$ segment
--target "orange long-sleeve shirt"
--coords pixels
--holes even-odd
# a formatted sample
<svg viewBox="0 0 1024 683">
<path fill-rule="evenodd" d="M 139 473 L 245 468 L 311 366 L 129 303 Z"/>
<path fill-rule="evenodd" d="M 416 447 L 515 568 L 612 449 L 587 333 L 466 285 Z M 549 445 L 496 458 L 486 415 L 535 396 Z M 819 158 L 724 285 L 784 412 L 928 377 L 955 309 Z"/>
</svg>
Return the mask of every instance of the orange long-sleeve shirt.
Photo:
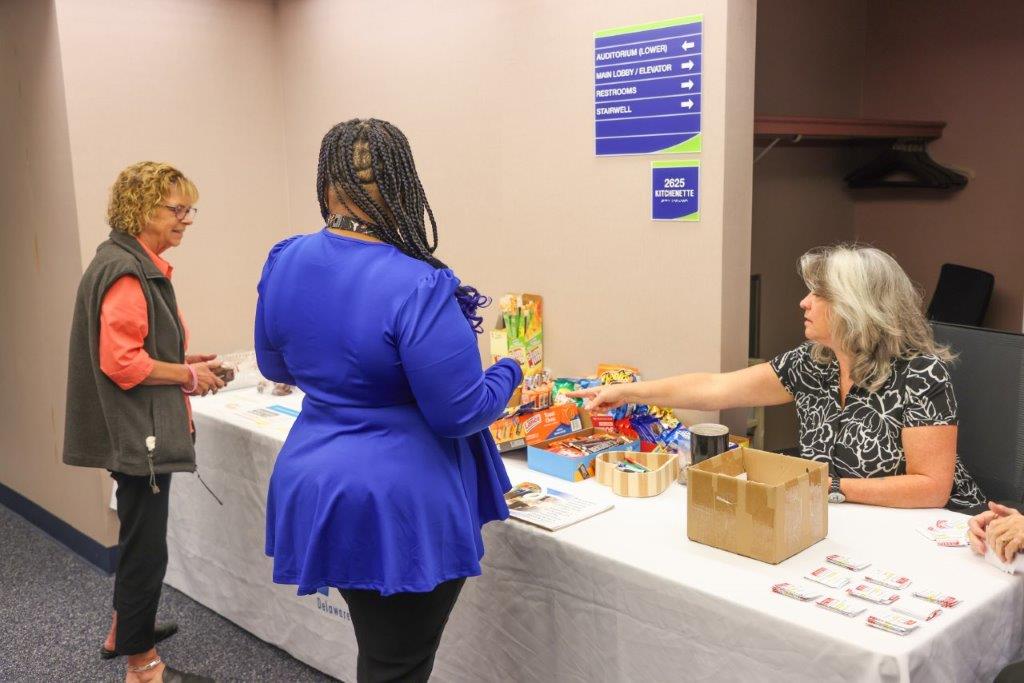
<svg viewBox="0 0 1024 683">
<path fill-rule="evenodd" d="M 99 360 L 101 370 L 122 389 L 128 390 L 142 382 L 152 371 L 154 362 L 144 347 L 144 341 L 149 332 L 147 305 L 140 281 L 133 275 L 124 275 L 114 282 L 104 295 L 100 313 Z M 170 279 L 174 268 L 140 240 L 144 250 L 163 275 Z M 184 333 L 184 344 L 187 351 L 189 340 L 189 332 L 179 307 L 178 314 Z M 191 423 L 191 409 L 188 397 L 184 395 Z"/>
</svg>

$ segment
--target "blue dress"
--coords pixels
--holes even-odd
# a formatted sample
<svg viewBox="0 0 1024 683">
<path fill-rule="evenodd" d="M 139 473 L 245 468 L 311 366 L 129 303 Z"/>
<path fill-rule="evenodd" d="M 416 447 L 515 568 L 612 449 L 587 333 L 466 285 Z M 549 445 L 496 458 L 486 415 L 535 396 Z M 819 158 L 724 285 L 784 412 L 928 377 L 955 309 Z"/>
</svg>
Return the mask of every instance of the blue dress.
<svg viewBox="0 0 1024 683">
<path fill-rule="evenodd" d="M 325 230 L 284 240 L 271 250 L 259 282 L 254 344 L 261 373 L 270 380 L 294 384 L 305 392 L 302 410 L 275 462 L 267 500 L 266 553 L 274 559 L 274 582 L 297 585 L 301 596 L 325 586 L 375 590 L 385 595 L 403 592 L 427 592 L 443 581 L 480 574 L 481 524 L 509 516 L 502 493 L 512 488 L 487 426 L 499 416 L 522 377 L 517 363 L 505 359 L 483 372 L 475 335 L 454 295 L 460 281 L 447 269 L 437 269 L 388 245 L 340 236 Z"/>
</svg>

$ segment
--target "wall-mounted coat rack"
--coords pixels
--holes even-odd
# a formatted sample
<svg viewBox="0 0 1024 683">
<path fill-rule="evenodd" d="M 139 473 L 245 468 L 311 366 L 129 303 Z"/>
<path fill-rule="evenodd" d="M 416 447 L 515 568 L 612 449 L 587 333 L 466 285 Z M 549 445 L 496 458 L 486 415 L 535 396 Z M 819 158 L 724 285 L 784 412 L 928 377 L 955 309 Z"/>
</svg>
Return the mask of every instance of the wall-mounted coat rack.
<svg viewBox="0 0 1024 683">
<path fill-rule="evenodd" d="M 875 160 L 848 174 L 845 178 L 851 188 L 885 187 L 924 188 L 956 190 L 966 186 L 967 176 L 935 163 L 927 154 L 926 146 L 928 142 L 940 138 L 946 123 L 938 121 L 906 121 L 871 119 L 834 119 L 799 117 L 755 116 L 754 142 L 765 146 L 754 159 L 755 164 L 777 145 L 790 146 L 857 146 L 887 144 L 887 149 Z"/>
<path fill-rule="evenodd" d="M 885 187 L 928 188 L 946 190 L 959 190 L 967 184 L 967 177 L 951 169 L 939 165 L 927 154 L 925 143 L 911 140 L 899 140 L 877 158 L 845 176 L 848 186 L 852 188 L 878 188 Z"/>
</svg>

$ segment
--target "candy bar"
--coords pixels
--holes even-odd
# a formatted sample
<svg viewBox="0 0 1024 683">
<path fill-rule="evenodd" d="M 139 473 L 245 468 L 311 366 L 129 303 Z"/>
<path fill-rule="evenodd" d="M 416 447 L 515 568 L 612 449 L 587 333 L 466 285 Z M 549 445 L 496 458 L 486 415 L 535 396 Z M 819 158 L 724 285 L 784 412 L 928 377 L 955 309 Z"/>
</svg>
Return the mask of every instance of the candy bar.
<svg viewBox="0 0 1024 683">
<path fill-rule="evenodd" d="M 864 578 L 869 582 L 889 588 L 900 590 L 910 585 L 911 581 L 908 577 L 902 576 L 896 573 L 879 569 L 875 569 L 868 573 Z"/>
<path fill-rule="evenodd" d="M 846 590 L 849 595 L 878 604 L 887 605 L 891 604 L 899 599 L 898 595 L 878 586 L 870 586 L 865 584 L 861 584 Z"/>
<path fill-rule="evenodd" d="M 943 594 L 940 591 L 920 588 L 914 591 L 913 595 L 918 598 L 938 604 L 945 608 L 952 608 L 958 605 L 962 601 L 952 596 Z"/>
<path fill-rule="evenodd" d="M 918 627 L 920 622 L 916 619 L 899 614 L 890 610 L 880 614 L 870 615 L 867 619 L 867 625 L 899 635 L 907 635 L 913 631 Z"/>
<path fill-rule="evenodd" d="M 833 588 L 840 588 L 849 583 L 850 579 L 839 572 L 825 567 L 820 567 L 807 574 L 804 578 L 827 586 Z"/>
<path fill-rule="evenodd" d="M 835 554 L 826 556 L 827 561 L 853 571 L 859 571 L 871 565 L 870 562 L 856 559 L 846 556 Z"/>
<path fill-rule="evenodd" d="M 845 600 L 829 597 L 825 597 L 815 603 L 818 606 L 849 617 L 853 617 L 858 615 L 865 611 L 866 607 L 862 607 Z"/>
<path fill-rule="evenodd" d="M 803 601 L 807 601 L 814 600 L 821 597 L 821 593 L 810 587 L 798 586 L 788 583 L 781 583 L 773 586 L 772 591 L 782 595 Z"/>
</svg>

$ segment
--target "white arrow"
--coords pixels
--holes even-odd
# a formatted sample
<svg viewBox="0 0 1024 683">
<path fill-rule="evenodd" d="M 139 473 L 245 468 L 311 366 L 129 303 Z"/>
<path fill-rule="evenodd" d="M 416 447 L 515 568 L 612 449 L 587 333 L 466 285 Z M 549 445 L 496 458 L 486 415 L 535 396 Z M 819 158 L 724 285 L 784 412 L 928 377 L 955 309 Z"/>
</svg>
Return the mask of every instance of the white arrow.
<svg viewBox="0 0 1024 683">
<path fill-rule="evenodd" d="M 680 103 L 680 107 L 689 109 L 693 107 L 694 105 L 693 101 L 689 99 L 686 100 Z"/>
<path fill-rule="evenodd" d="M 680 87 L 683 89 L 688 89 L 686 90 L 692 89 L 692 88 L 694 84 L 692 80 L 688 80 L 680 83 Z"/>
<path fill-rule="evenodd" d="M 692 69 L 694 66 L 694 62 L 691 60 L 686 61 L 688 62 L 684 62 L 680 64 L 680 68 L 688 70 Z"/>
<path fill-rule="evenodd" d="M 684 42 L 681 47 L 685 51 L 686 51 L 695 47 L 695 43 L 691 41 L 684 41 Z"/>
</svg>

